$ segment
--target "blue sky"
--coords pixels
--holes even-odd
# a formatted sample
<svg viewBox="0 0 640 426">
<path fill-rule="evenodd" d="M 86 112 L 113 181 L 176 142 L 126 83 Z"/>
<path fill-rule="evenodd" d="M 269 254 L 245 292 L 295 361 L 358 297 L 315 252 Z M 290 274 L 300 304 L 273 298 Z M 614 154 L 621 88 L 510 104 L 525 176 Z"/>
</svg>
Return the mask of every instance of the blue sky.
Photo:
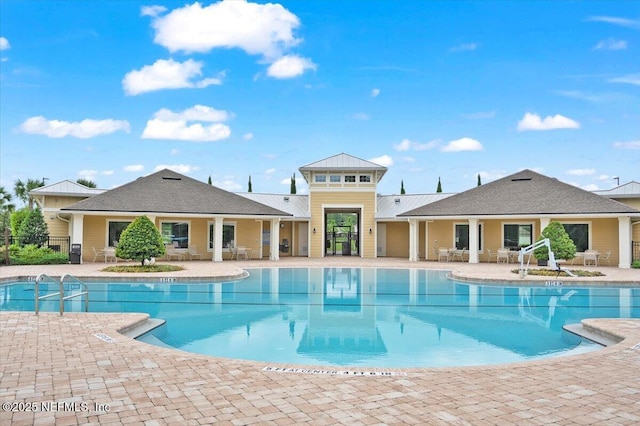
<svg viewBox="0 0 640 426">
<path fill-rule="evenodd" d="M 298 193 L 307 192 L 298 167 L 343 152 L 389 167 L 378 189 L 383 194 L 399 193 L 402 180 L 407 193 L 432 193 L 440 177 L 444 192 L 458 192 L 474 187 L 479 173 L 484 184 L 527 167 L 588 190 L 605 189 L 640 178 L 640 1 L 284 1 L 277 3 L 234 1 L 193 3 L 157 1 L 0 1 L 0 184 L 12 192 L 16 179 L 47 178 L 47 183 L 88 178 L 107 190 L 165 166 L 205 182 L 210 175 L 215 185 L 231 191 L 246 191 L 249 175 L 255 192 L 288 193 L 291 174 L 298 176 Z"/>
</svg>

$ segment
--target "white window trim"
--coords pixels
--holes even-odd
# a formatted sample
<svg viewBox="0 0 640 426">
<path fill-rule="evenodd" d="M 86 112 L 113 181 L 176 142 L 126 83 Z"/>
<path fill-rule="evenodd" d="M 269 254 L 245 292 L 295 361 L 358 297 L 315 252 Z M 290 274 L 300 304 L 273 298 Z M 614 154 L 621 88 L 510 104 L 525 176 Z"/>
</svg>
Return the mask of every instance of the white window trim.
<svg viewBox="0 0 640 426">
<path fill-rule="evenodd" d="M 213 252 L 213 248 L 210 248 L 211 244 L 210 235 L 209 231 L 211 226 L 214 226 L 214 233 L 215 231 L 215 221 L 208 221 L 207 234 L 207 252 Z M 234 226 L 234 241 L 237 240 L 237 221 L 223 221 L 223 226 Z M 223 253 L 227 253 L 230 251 L 227 247 L 223 247 L 222 250 Z M 215 234 L 214 237 L 215 239 Z"/>
<path fill-rule="evenodd" d="M 478 251 L 479 255 L 484 253 L 485 239 L 484 232 L 485 229 L 484 222 L 478 222 L 477 224 L 480 229 L 479 235 L 480 239 L 481 246 Z M 452 247 L 456 247 L 455 234 L 456 229 L 456 225 L 465 225 L 470 226 L 470 222 L 454 222 L 452 228 Z M 467 250 L 470 250 L 470 247 L 467 247 Z"/>
<path fill-rule="evenodd" d="M 103 247 L 115 247 L 111 245 L 110 246 L 109 235 L 109 226 L 111 222 L 129 222 L 129 224 L 133 222 L 135 220 L 133 219 L 123 219 L 111 218 L 107 218 L 106 220 L 105 239 L 104 237 L 105 242 L 105 246 Z"/>
<path fill-rule="evenodd" d="M 535 224 L 535 222 L 521 222 L 517 221 L 519 222 L 501 222 L 501 235 L 500 244 L 502 245 L 504 242 L 504 226 L 507 225 L 529 225 L 532 227 L 531 236 L 531 240 L 532 240 L 531 244 L 535 243 L 536 239 L 537 232 Z"/>
<path fill-rule="evenodd" d="M 592 249 L 593 245 L 592 244 L 592 234 L 593 236 L 592 227 L 592 221 L 584 221 L 576 220 L 574 221 L 557 221 L 561 224 L 578 224 L 587 225 L 588 227 L 588 249 Z"/>
<path fill-rule="evenodd" d="M 162 225 L 165 223 L 186 223 L 188 226 L 188 243 L 187 248 L 191 245 L 192 240 L 191 233 L 192 229 L 191 222 L 190 220 L 180 220 L 176 219 L 174 220 L 161 220 L 159 223 L 159 229 L 161 236 L 162 234 Z"/>
</svg>

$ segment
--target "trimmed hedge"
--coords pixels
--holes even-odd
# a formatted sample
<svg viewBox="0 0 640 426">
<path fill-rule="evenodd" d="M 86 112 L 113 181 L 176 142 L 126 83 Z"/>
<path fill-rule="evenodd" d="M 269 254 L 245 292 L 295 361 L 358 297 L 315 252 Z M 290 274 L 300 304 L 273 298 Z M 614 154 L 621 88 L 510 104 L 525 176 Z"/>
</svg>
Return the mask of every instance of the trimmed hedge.
<svg viewBox="0 0 640 426">
<path fill-rule="evenodd" d="M 69 262 L 68 254 L 58 253 L 47 247 L 39 247 L 35 245 L 26 245 L 22 247 L 15 245 L 10 245 L 10 261 L 12 265 L 38 265 L 61 264 L 65 264 Z"/>
</svg>

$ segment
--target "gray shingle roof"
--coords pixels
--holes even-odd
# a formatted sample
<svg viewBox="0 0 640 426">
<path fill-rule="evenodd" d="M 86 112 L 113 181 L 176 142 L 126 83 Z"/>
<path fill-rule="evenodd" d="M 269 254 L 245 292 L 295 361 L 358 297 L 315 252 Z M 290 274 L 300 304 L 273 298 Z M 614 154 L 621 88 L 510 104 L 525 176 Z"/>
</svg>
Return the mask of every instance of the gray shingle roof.
<svg viewBox="0 0 640 426">
<path fill-rule="evenodd" d="M 60 210 L 65 211 L 85 211 L 151 213 L 202 214 L 245 215 L 256 216 L 290 216 L 290 214 L 240 196 L 169 170 L 165 169 L 79 202 Z"/>
<path fill-rule="evenodd" d="M 640 211 L 623 204 L 534 172 L 530 170 L 524 170 L 514 174 L 495 181 L 403 213 L 398 216 L 474 216 L 546 214 L 568 215 L 575 214 L 609 214 L 628 213 L 640 215 Z"/>
</svg>

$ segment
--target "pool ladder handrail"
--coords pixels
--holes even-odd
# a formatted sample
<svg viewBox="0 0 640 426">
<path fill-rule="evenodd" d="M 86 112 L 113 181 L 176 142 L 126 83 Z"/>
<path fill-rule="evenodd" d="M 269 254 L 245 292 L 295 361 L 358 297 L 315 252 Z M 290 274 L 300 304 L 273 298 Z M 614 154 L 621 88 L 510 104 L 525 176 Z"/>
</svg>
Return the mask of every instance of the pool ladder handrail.
<svg viewBox="0 0 640 426">
<path fill-rule="evenodd" d="M 59 281 L 49 275 L 41 274 L 36 278 L 35 285 L 35 314 L 39 316 L 39 304 L 40 300 L 46 299 L 51 297 L 60 296 L 60 301 L 59 314 L 62 316 L 64 312 L 64 301 L 80 296 L 84 296 L 84 308 L 85 312 L 88 312 L 88 288 L 86 284 L 72 275 L 68 274 L 63 275 Z M 82 286 L 83 290 L 79 293 L 74 294 L 64 297 L 64 283 L 66 279 L 73 279 Z M 59 291 L 40 296 L 39 295 L 39 283 L 44 280 L 48 280 L 59 284 Z"/>
</svg>

